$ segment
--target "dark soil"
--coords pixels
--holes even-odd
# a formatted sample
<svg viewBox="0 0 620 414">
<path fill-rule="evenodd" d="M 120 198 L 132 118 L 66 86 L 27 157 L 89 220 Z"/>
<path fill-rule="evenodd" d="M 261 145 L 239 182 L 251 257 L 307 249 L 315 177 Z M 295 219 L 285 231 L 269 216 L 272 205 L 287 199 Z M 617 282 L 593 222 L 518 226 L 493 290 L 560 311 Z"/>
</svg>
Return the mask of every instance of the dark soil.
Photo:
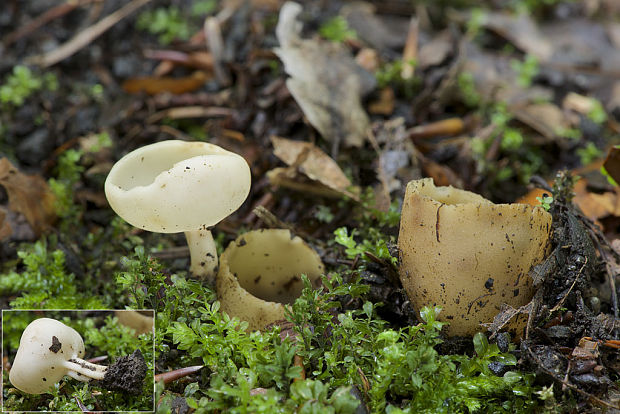
<svg viewBox="0 0 620 414">
<path fill-rule="evenodd" d="M 116 362 L 108 367 L 103 380 L 101 380 L 101 386 L 106 389 L 113 391 L 121 391 L 136 395 L 141 394 L 144 379 L 145 379 L 147 367 L 142 353 L 137 349 L 132 354 L 118 358 Z"/>
</svg>

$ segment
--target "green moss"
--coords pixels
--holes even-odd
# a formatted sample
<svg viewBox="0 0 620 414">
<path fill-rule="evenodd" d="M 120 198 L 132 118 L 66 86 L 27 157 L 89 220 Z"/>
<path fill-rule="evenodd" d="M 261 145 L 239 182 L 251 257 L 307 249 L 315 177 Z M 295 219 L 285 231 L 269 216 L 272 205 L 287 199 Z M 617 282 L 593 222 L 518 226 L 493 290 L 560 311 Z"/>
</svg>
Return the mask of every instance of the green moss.
<svg viewBox="0 0 620 414">
<path fill-rule="evenodd" d="M 539 64 L 538 59 L 534 56 L 528 54 L 523 61 L 520 61 L 515 59 L 511 60 L 511 66 L 513 70 L 517 73 L 517 84 L 524 88 L 530 87 L 534 78 L 539 72 Z"/>
<path fill-rule="evenodd" d="M 356 39 L 357 35 L 355 31 L 349 27 L 347 20 L 341 16 L 335 16 L 321 25 L 319 29 L 319 34 L 326 39 L 335 42 L 343 42 L 350 39 Z"/>
<path fill-rule="evenodd" d="M 65 254 L 61 249 L 49 250 L 47 240 L 41 240 L 18 252 L 18 256 L 22 260 L 23 270 L 10 272 L 0 276 L 0 294 L 7 295 L 18 295 L 9 304 L 14 309 L 106 309 L 103 298 L 86 294 L 89 290 L 78 289 L 78 284 L 75 279 L 75 275 L 67 271 L 65 265 Z"/>
<path fill-rule="evenodd" d="M 171 6 L 167 8 L 158 8 L 154 10 L 148 10 L 143 12 L 138 16 L 137 23 L 138 29 L 147 31 L 152 34 L 157 35 L 160 43 L 164 45 L 170 44 L 173 40 L 187 40 L 191 36 L 191 30 L 187 18 L 183 16 L 179 8 L 175 6 Z"/>
<path fill-rule="evenodd" d="M 22 106 L 29 97 L 39 91 L 44 90 L 55 91 L 58 87 L 58 81 L 55 75 L 49 72 L 42 75 L 38 75 L 32 72 L 31 69 L 23 65 L 16 65 L 13 69 L 12 73 L 6 78 L 4 83 L 0 87 L 0 103 L 9 108 Z"/>
</svg>

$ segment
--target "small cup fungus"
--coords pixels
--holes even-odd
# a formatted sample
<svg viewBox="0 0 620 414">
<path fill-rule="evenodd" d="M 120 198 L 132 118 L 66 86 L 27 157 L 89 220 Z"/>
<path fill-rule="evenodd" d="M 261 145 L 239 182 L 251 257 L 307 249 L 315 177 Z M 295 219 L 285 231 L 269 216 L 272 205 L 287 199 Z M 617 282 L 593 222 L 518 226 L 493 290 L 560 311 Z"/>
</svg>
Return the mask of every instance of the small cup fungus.
<svg viewBox="0 0 620 414">
<path fill-rule="evenodd" d="M 108 367 L 90 363 L 82 359 L 85 352 L 83 340 L 77 331 L 57 320 L 46 318 L 41 318 L 35 320 L 28 325 L 22 334 L 18 350 L 9 374 L 9 380 L 17 388 L 26 393 L 33 394 L 40 394 L 46 392 L 65 375 L 85 382 L 91 379 L 103 380 Z"/>
<path fill-rule="evenodd" d="M 400 251 L 400 277 L 403 285 L 416 310 L 426 305 L 440 306 L 442 310 L 439 319 L 450 323 L 446 333 L 450 335 L 471 335 L 480 330 L 480 324 L 492 322 L 503 302 L 516 308 L 526 304 L 531 300 L 534 291 L 531 278 L 528 274 L 531 267 L 541 262 L 547 254 L 552 218 L 543 208 L 520 204 L 495 204 L 476 194 L 451 187 L 435 187 L 432 178 L 411 181 L 407 186 L 402 212 L 398 243 Z M 523 332 L 515 332 L 518 337 Z"/>
<path fill-rule="evenodd" d="M 319 285 L 324 267 L 318 254 L 298 236 L 293 237 L 288 229 L 262 229 L 248 232 L 240 236 L 227 247 L 221 257 L 216 286 L 222 310 L 229 314 L 249 323 L 249 330 L 264 329 L 268 324 L 285 318 L 285 305 L 292 304 L 301 293 L 303 285 L 300 275 L 305 274 L 314 286 Z"/>
<path fill-rule="evenodd" d="M 177 140 L 169 140 L 141 147 L 124 156 L 112 168 L 105 182 L 105 193 L 112 209 L 125 220 L 135 226 L 149 231 L 166 233 L 185 232 L 191 255 L 191 273 L 196 277 L 207 279 L 211 282 L 217 270 L 218 261 L 216 249 L 211 233 L 210 228 L 239 208 L 246 198 L 250 190 L 251 176 L 248 164 L 240 155 L 227 151 L 215 145 L 201 142 L 188 142 Z"/>
</svg>

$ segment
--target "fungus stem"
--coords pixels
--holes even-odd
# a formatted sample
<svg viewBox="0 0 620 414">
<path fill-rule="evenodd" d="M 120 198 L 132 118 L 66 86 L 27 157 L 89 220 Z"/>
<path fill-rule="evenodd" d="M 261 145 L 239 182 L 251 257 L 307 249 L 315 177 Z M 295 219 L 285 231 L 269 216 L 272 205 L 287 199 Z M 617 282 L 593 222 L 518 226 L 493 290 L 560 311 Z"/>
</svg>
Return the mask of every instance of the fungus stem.
<svg viewBox="0 0 620 414">
<path fill-rule="evenodd" d="M 108 367 L 91 363 L 79 358 L 75 357 L 63 362 L 64 367 L 71 371 L 76 373 L 80 376 L 89 377 L 87 378 L 98 380 L 102 380 L 104 377 Z M 84 381 L 78 377 L 71 375 L 74 378 Z"/>
<path fill-rule="evenodd" d="M 191 260 L 190 269 L 191 274 L 200 279 L 204 280 L 213 286 L 215 279 L 215 274 L 217 273 L 218 261 L 216 246 L 210 230 L 199 230 L 197 231 L 189 231 L 185 232 L 186 239 L 189 247 Z"/>
<path fill-rule="evenodd" d="M 70 376 L 70 377 L 82 382 L 88 382 L 91 378 L 86 377 L 80 374 L 73 371 L 67 371 L 66 375 Z"/>
</svg>

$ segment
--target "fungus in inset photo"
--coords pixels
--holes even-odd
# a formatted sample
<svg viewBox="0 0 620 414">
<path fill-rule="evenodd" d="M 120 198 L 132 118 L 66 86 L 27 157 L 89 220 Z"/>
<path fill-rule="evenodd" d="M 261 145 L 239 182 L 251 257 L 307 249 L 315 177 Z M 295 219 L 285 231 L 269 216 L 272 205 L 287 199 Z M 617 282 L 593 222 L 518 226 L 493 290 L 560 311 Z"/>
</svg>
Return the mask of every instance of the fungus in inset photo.
<svg viewBox="0 0 620 414">
<path fill-rule="evenodd" d="M 76 402 L 82 411 L 116 411 L 123 409 L 134 411 L 152 411 L 154 406 L 154 384 L 153 311 L 70 310 L 2 310 L 3 402 L 3 409 L 11 399 L 28 397 L 28 395 L 40 395 L 39 411 L 45 411 L 50 399 L 64 398 Z M 110 401 L 114 401 L 115 406 L 110 406 Z"/>
</svg>

